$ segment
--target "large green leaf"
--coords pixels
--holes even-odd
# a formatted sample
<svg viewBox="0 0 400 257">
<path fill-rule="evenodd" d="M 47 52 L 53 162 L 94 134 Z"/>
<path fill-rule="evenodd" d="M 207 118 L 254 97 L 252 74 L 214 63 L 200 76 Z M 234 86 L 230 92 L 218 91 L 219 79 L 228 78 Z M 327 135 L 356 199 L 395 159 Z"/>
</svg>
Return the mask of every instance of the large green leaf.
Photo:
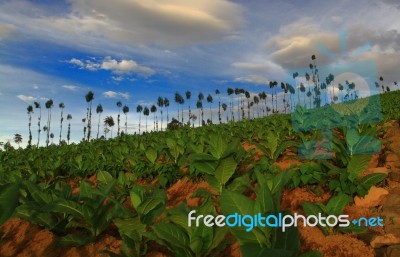
<svg viewBox="0 0 400 257">
<path fill-rule="evenodd" d="M 350 202 L 350 198 L 346 195 L 345 194 L 341 194 L 336 196 L 335 196 L 330 199 L 326 206 L 327 214 L 329 215 L 333 215 L 338 216 L 342 213 L 344 209 L 349 203 Z"/>
<path fill-rule="evenodd" d="M 140 241 L 142 239 L 142 235 L 145 234 L 146 230 L 146 225 L 142 223 L 138 217 L 134 217 L 136 218 L 124 219 L 116 219 L 115 218 L 114 223 L 118 228 L 119 232 L 121 236 L 126 236 L 136 241 Z"/>
<path fill-rule="evenodd" d="M 154 148 L 150 147 L 146 150 L 145 154 L 147 158 L 151 163 L 155 163 L 155 162 L 157 158 L 157 152 Z"/>
<path fill-rule="evenodd" d="M 368 166 L 369 162 L 370 161 L 372 156 L 370 155 L 353 155 L 348 164 L 347 169 L 349 173 L 349 178 L 352 182 L 364 171 L 365 171 Z"/>
<path fill-rule="evenodd" d="M 11 183 L 13 184 L 8 184 L 0 186 L 0 225 L 1 225 L 5 222 L 12 216 L 14 212 L 16 207 L 18 206 L 19 198 L 19 187 L 20 187 L 19 183 Z"/>
<path fill-rule="evenodd" d="M 225 185 L 227 181 L 231 178 L 235 171 L 237 166 L 237 164 L 233 157 L 231 156 L 221 160 L 220 161 L 219 165 L 218 165 L 214 175 L 218 182 L 221 188 Z"/>
<path fill-rule="evenodd" d="M 189 238 L 185 232 L 180 227 L 165 220 L 162 221 L 153 226 L 153 230 L 156 235 L 161 239 L 167 242 L 171 247 L 172 248 L 189 248 L 189 244 L 190 244 Z"/>
<path fill-rule="evenodd" d="M 387 175 L 384 173 L 373 173 L 375 174 L 370 174 L 362 178 L 357 182 L 364 187 L 365 187 L 368 191 L 370 187 L 380 182 L 385 179 Z"/>
<path fill-rule="evenodd" d="M 100 171 L 98 172 L 96 177 L 99 182 L 104 184 L 111 183 L 113 180 L 113 178 L 109 172 L 105 171 Z"/>
<path fill-rule="evenodd" d="M 62 246 L 80 246 L 85 245 L 95 240 L 95 237 L 89 236 L 80 236 L 71 234 L 66 236 L 65 236 L 57 240 L 57 244 L 61 245 Z"/>
</svg>

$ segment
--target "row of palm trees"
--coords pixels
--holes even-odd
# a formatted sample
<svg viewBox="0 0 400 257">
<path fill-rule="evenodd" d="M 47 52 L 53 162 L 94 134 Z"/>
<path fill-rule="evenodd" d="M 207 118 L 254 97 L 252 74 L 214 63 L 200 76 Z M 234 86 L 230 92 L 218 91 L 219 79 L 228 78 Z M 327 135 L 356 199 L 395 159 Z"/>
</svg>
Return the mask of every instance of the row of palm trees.
<svg viewBox="0 0 400 257">
<path fill-rule="evenodd" d="M 205 96 L 202 92 L 198 92 L 197 99 L 193 98 L 192 92 L 187 91 L 183 94 L 176 92 L 173 99 L 177 105 L 177 119 L 172 117 L 172 121 L 194 127 L 198 119 L 198 127 L 214 123 L 213 113 L 217 111 L 218 123 L 240 121 L 240 120 L 266 116 L 281 112 L 287 113 L 293 111 L 296 105 L 302 105 L 309 108 L 318 107 L 323 103 L 332 104 L 358 99 L 355 83 L 347 81 L 343 84 L 339 83 L 335 86 L 335 76 L 330 74 L 321 82 L 316 64 L 316 57 L 312 54 L 309 72 L 305 72 L 301 80 L 298 72 L 293 73 L 294 86 L 288 83 L 273 81 L 269 81 L 270 95 L 264 91 L 257 93 L 252 93 L 242 88 L 227 88 L 226 92 L 229 100 L 227 104 L 221 101 L 221 91 L 217 89 L 211 94 Z M 148 132 L 148 117 L 153 114 L 153 126 L 152 131 L 163 131 L 164 117 L 164 111 L 166 111 L 166 123 L 170 123 L 169 111 L 170 103 L 169 98 L 159 96 L 155 104 L 149 106 L 136 105 L 136 111 L 139 115 L 138 133 L 142 134 L 142 113 L 145 118 L 145 132 Z M 90 90 L 85 96 L 87 107 L 86 118 L 81 119 L 84 124 L 82 141 L 90 141 L 92 137 L 92 104 L 95 94 Z M 118 109 L 117 122 L 117 136 L 128 133 L 128 119 L 129 107 L 118 100 L 116 104 Z M 111 132 L 111 138 L 115 122 L 112 116 L 104 117 L 104 134 L 100 135 L 101 118 L 103 111 L 102 104 L 97 104 L 96 113 L 98 115 L 96 139 L 107 138 L 108 133 Z M 27 109 L 28 114 L 29 136 L 28 147 L 32 146 L 32 132 L 31 127 L 33 108 L 39 110 L 38 119 L 38 133 L 36 147 L 40 145 L 40 140 L 42 117 L 42 110 L 40 102 L 34 102 L 34 107 L 29 105 Z M 49 99 L 44 103 L 47 110 L 47 120 L 43 130 L 46 134 L 46 146 L 54 140 L 54 135 L 51 131 L 51 127 L 53 100 Z M 60 126 L 59 143 L 63 143 L 62 136 L 65 104 L 60 102 Z M 390 87 L 385 85 L 382 75 L 375 84 L 384 93 L 390 91 Z M 71 114 L 68 114 L 67 143 L 69 144 L 71 137 Z M 121 110 L 125 117 L 125 128 L 121 131 Z M 214 97 L 218 98 L 218 111 L 213 110 Z M 207 101 L 209 108 L 209 113 L 205 120 L 204 107 Z M 282 102 L 278 108 L 278 93 L 282 95 Z M 194 106 L 190 103 L 193 99 L 196 102 Z M 187 102 L 186 111 L 184 106 Z"/>
</svg>

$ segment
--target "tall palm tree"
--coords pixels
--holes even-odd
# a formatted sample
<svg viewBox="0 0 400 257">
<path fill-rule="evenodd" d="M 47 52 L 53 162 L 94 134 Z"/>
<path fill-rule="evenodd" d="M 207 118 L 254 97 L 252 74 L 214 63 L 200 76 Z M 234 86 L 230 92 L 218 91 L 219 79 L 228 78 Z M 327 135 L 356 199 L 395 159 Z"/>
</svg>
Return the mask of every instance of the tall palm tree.
<svg viewBox="0 0 400 257">
<path fill-rule="evenodd" d="M 37 122 L 38 126 L 38 136 L 37 147 L 39 147 L 40 140 L 41 126 L 41 106 L 39 102 L 34 102 L 35 108 L 35 109 L 39 109 L 38 124 Z"/>
<path fill-rule="evenodd" d="M 120 115 L 122 104 L 122 102 L 121 101 L 117 101 L 116 106 L 117 104 L 118 109 L 117 124 L 117 128 L 118 128 L 117 132 L 117 136 L 121 135 L 120 134 Z"/>
<path fill-rule="evenodd" d="M 255 95 L 254 94 L 253 101 L 256 106 L 257 112 L 257 118 L 260 118 L 259 105 L 258 107 L 259 103 L 259 100 L 260 102 L 259 96 Z"/>
<path fill-rule="evenodd" d="M 208 93 L 207 100 L 208 104 L 209 102 L 210 116 L 210 121 L 211 125 L 213 123 L 213 119 L 211 106 L 213 102 L 213 98 L 210 93 L 209 95 Z"/>
<path fill-rule="evenodd" d="M 341 95 L 341 100 L 343 103 L 343 95 L 342 91 L 344 90 L 344 86 L 340 83 L 338 85 L 339 92 Z M 379 85 L 378 86 L 379 88 Z"/>
<path fill-rule="evenodd" d="M 157 130 L 156 129 L 156 117 L 157 107 L 154 105 L 152 105 L 150 109 L 151 113 L 153 113 L 153 126 L 154 124 L 153 131 Z"/>
<path fill-rule="evenodd" d="M 87 118 L 83 118 L 82 121 L 84 125 L 85 123 L 83 130 L 83 136 L 82 141 L 85 141 L 86 140 L 87 126 L 86 127 Z"/>
<path fill-rule="evenodd" d="M 63 111 L 65 107 L 64 103 L 62 101 L 59 105 L 60 110 L 61 108 L 60 124 L 60 129 L 59 140 L 59 144 L 61 144 L 62 136 L 63 120 L 64 120 L 63 115 Z"/>
<path fill-rule="evenodd" d="M 218 119 L 220 124 L 222 123 L 221 112 L 221 99 L 220 92 L 217 88 L 215 91 L 216 96 L 217 94 L 218 96 Z"/>
<path fill-rule="evenodd" d="M 114 120 L 112 116 L 107 116 L 104 120 L 104 124 L 106 128 L 105 132 L 105 136 L 107 139 L 107 131 L 111 131 L 111 137 L 112 139 L 112 134 L 113 128 L 115 124 Z"/>
<path fill-rule="evenodd" d="M 293 78 L 295 82 L 295 88 L 297 88 L 297 82 L 296 78 L 300 75 L 299 74 L 298 72 L 294 72 L 292 75 Z M 299 106 L 300 102 L 300 96 L 301 95 L 297 94 L 298 100 L 297 98 L 297 103 Z"/>
<path fill-rule="evenodd" d="M 169 110 L 170 102 L 168 98 L 164 98 L 164 107 L 168 108 L 167 109 L 167 125 L 169 122 Z"/>
<path fill-rule="evenodd" d="M 382 93 L 385 93 L 385 90 L 383 82 L 384 81 L 383 76 L 380 76 L 379 81 L 380 79 L 381 85 Z"/>
<path fill-rule="evenodd" d="M 127 123 L 128 125 L 127 120 L 127 115 L 129 111 L 129 107 L 127 105 L 123 105 L 125 106 L 122 108 L 122 110 L 125 116 L 125 133 L 127 136 L 127 128 L 128 126 Z"/>
<path fill-rule="evenodd" d="M 164 101 L 162 97 L 158 97 L 157 104 L 157 105 L 159 108 L 161 121 L 160 124 L 160 129 L 162 132 L 163 128 L 163 113 Z M 158 130 L 158 123 L 157 125 L 157 132 Z"/>
<path fill-rule="evenodd" d="M 30 148 L 32 144 L 32 136 L 31 125 L 31 121 L 33 110 L 32 104 L 31 106 L 30 104 L 27 108 L 27 112 L 29 116 L 28 129 L 29 127 L 29 136 L 28 147 Z"/>
<path fill-rule="evenodd" d="M 281 82 L 281 89 L 283 90 L 284 94 L 283 102 L 285 115 L 287 112 L 287 102 L 286 97 L 288 92 L 288 88 L 287 85 L 289 84 Z"/>
<path fill-rule="evenodd" d="M 271 97 L 272 96 L 271 100 L 273 109 L 272 108 L 273 113 L 275 112 L 274 103 L 274 94 L 272 93 Z M 273 81 L 269 81 L 269 88 L 272 89 L 276 86 L 275 85 Z"/>
<path fill-rule="evenodd" d="M 226 103 L 224 103 L 221 105 L 223 112 L 227 112 L 226 111 L 228 107 Z M 226 116 L 226 122 L 228 123 L 229 122 L 228 113 Z"/>
<path fill-rule="evenodd" d="M 88 103 L 87 114 L 87 141 L 91 140 L 90 139 L 91 133 L 91 127 L 92 107 L 92 102 L 94 98 L 94 93 L 91 91 L 89 91 L 85 96 L 86 102 Z"/>
<path fill-rule="evenodd" d="M 230 108 L 231 121 L 234 121 L 233 104 L 233 100 L 232 96 L 234 92 L 235 91 L 231 88 L 228 88 L 227 91 L 227 93 L 230 98 L 229 108 Z"/>
<path fill-rule="evenodd" d="M 201 121 L 200 120 L 199 118 L 199 123 L 200 125 L 200 121 L 202 125 L 204 122 L 204 117 L 203 106 L 202 101 L 204 100 L 204 96 L 202 92 L 201 91 L 198 95 L 198 101 L 196 105 L 196 106 L 199 110 L 200 107 L 201 111 Z M 199 103 L 200 101 L 200 105 Z"/>
<path fill-rule="evenodd" d="M 241 94 L 241 89 L 237 88 L 235 88 L 234 92 L 238 100 L 237 113 L 238 111 L 238 122 L 240 119 L 240 100 L 238 96 L 239 95 Z"/>
<path fill-rule="evenodd" d="M 147 132 L 147 117 L 149 116 L 150 112 L 149 108 L 147 107 L 145 107 L 143 111 L 143 113 L 146 118 L 146 126 L 145 124 L 146 130 L 146 134 Z"/>
<path fill-rule="evenodd" d="M 306 89 L 303 83 L 301 81 L 300 86 L 300 92 L 303 93 L 303 106 L 306 105 L 305 100 L 305 93 Z"/>
<path fill-rule="evenodd" d="M 310 100 L 309 105 L 310 110 L 311 108 L 311 98 L 312 94 L 310 90 L 310 87 L 309 90 L 307 93 L 307 98 L 308 96 Z"/>
<path fill-rule="evenodd" d="M 72 119 L 72 115 L 70 114 L 67 115 L 68 124 L 67 139 L 68 145 L 70 141 L 71 126 L 70 121 Z"/>
<path fill-rule="evenodd" d="M 51 124 L 51 109 L 53 106 L 53 101 L 52 99 L 48 99 L 50 100 L 46 101 L 45 106 L 48 111 L 47 129 L 47 133 L 46 146 L 48 146 L 49 145 Z"/>
<path fill-rule="evenodd" d="M 181 103 L 183 98 L 182 97 L 179 92 L 177 92 L 175 93 L 175 97 L 174 99 L 177 104 L 178 108 L 177 114 L 178 116 L 178 121 L 180 120 L 180 116 L 179 107 Z"/>
<path fill-rule="evenodd" d="M 199 113 L 198 117 L 199 115 L 199 127 L 203 122 L 203 108 L 202 101 L 198 100 L 196 104 L 197 109 L 198 108 Z M 200 111 L 201 109 L 201 113 L 200 115 Z M 200 116 L 201 114 L 201 118 L 200 120 Z"/>
<path fill-rule="evenodd" d="M 188 102 L 188 118 L 189 116 L 188 120 L 189 126 L 190 128 L 191 123 L 190 125 L 191 113 L 191 107 L 190 105 L 191 93 L 190 91 L 186 91 L 185 93 L 186 99 Z"/>
<path fill-rule="evenodd" d="M 247 114 L 248 114 L 247 116 L 249 120 L 250 118 L 250 95 L 249 91 L 245 91 L 245 96 L 247 100 Z"/>
<path fill-rule="evenodd" d="M 141 114 L 143 110 L 143 107 L 141 105 L 137 105 L 136 110 L 137 113 L 139 113 L 139 136 L 141 132 Z"/>
<path fill-rule="evenodd" d="M 101 115 L 103 111 L 103 108 L 101 104 L 98 104 L 96 108 L 96 112 L 98 115 L 99 116 L 98 119 L 97 134 L 96 139 L 100 138 L 99 137 L 100 125 L 101 118 Z"/>
</svg>

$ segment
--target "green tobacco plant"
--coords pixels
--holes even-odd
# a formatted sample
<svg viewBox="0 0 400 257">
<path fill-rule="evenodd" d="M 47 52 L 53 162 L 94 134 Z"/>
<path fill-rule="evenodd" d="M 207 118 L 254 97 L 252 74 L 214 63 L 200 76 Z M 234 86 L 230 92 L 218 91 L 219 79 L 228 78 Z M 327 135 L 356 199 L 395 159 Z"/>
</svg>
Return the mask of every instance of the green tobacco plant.
<svg viewBox="0 0 400 257">
<path fill-rule="evenodd" d="M 153 232 L 150 236 L 158 243 L 168 248 L 169 251 L 176 257 L 206 257 L 217 256 L 232 241 L 225 239 L 228 231 L 228 227 L 220 227 L 216 226 L 212 227 L 208 227 L 203 225 L 197 226 L 193 223 L 189 228 L 188 223 L 188 215 L 190 211 L 186 205 L 182 204 L 178 208 L 168 211 L 168 214 L 167 218 L 152 226 Z M 209 198 L 203 202 L 203 204 L 195 210 L 197 210 L 196 215 L 218 215 L 213 203 Z"/>
<path fill-rule="evenodd" d="M 376 173 L 370 174 L 360 178 L 360 174 L 366 170 L 368 166 L 370 160 L 372 156 L 370 155 L 352 155 L 345 168 L 339 168 L 335 166 L 327 164 L 330 168 L 328 175 L 330 176 L 329 183 L 329 189 L 336 192 L 346 194 L 352 196 L 356 194 L 360 196 L 365 196 L 373 185 L 379 183 L 385 179 L 387 175 L 383 173 Z"/>
<path fill-rule="evenodd" d="M 207 179 L 208 183 L 213 187 L 219 192 L 224 188 L 227 182 L 231 179 L 235 172 L 239 162 L 242 159 L 244 152 L 243 148 L 240 145 L 240 141 L 237 139 L 230 143 L 225 142 L 221 139 L 218 138 L 216 143 L 215 141 L 211 147 L 210 145 L 210 154 L 207 153 L 193 154 L 188 158 L 192 161 L 191 162 L 192 169 L 196 172 L 200 172 L 204 174 Z"/>
<path fill-rule="evenodd" d="M 293 170 L 283 172 L 279 173 L 272 177 L 267 177 L 256 171 L 258 186 L 254 190 L 256 194 L 256 198 L 255 202 L 240 193 L 232 191 L 228 189 L 224 189 L 221 194 L 221 205 L 222 213 L 226 216 L 233 214 L 245 215 L 249 215 L 253 216 L 259 213 L 264 216 L 278 213 L 280 206 L 281 194 L 284 187 L 290 180 L 293 175 Z M 300 239 L 297 228 L 293 227 L 289 228 L 283 233 L 280 228 L 276 228 L 257 226 L 248 231 L 245 226 L 238 226 L 229 228 L 238 241 L 240 245 L 242 256 L 246 257 L 261 256 L 281 256 L 294 257 L 299 255 L 300 247 Z M 319 253 L 311 252 L 300 256 L 321 256 Z"/>
<path fill-rule="evenodd" d="M 33 223 L 43 226 L 61 236 L 58 242 L 62 245 L 66 245 L 73 246 L 86 244 L 95 240 L 98 235 L 108 228 L 114 218 L 121 217 L 128 217 L 130 214 L 114 196 L 116 181 L 106 172 L 99 172 L 96 177 L 100 183 L 95 189 L 87 182 L 83 180 L 80 184 L 79 193 L 76 197 L 71 194 L 71 188 L 64 183 L 57 183 L 47 188 L 39 187 L 30 182 L 26 182 L 23 187 L 26 196 L 22 203 L 16 210 L 16 216 L 28 220 Z"/>
<path fill-rule="evenodd" d="M 340 194 L 332 197 L 327 204 L 306 202 L 303 205 L 303 210 L 307 216 L 314 215 L 318 217 L 321 214 L 322 217 L 326 218 L 331 215 L 333 215 L 336 217 L 340 216 L 343 212 L 344 208 L 348 205 L 350 201 L 350 197 L 344 194 Z M 347 227 L 338 227 L 340 226 L 333 227 L 317 225 L 322 230 L 325 235 L 331 235 L 339 232 L 348 233 L 361 233 L 365 232 L 365 228 L 359 227 L 351 224 Z"/>
<path fill-rule="evenodd" d="M 296 145 L 296 142 L 292 141 L 288 141 L 284 140 L 282 133 L 277 132 L 277 131 L 270 130 L 260 136 L 260 143 L 255 143 L 256 146 L 269 158 L 272 163 L 276 162 L 280 155 L 288 148 Z"/>
</svg>

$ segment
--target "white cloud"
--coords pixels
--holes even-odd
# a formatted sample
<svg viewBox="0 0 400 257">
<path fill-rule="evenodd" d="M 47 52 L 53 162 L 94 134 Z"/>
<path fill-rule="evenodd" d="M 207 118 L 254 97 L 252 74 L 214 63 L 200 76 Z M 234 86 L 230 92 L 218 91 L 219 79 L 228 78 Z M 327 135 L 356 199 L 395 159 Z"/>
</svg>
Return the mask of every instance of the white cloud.
<svg viewBox="0 0 400 257">
<path fill-rule="evenodd" d="M 233 80 L 236 82 L 244 83 L 248 83 L 258 85 L 267 85 L 269 80 L 268 79 L 267 77 L 256 75 L 246 75 L 248 76 L 238 77 Z"/>
<path fill-rule="evenodd" d="M 9 24 L 1 24 L 0 22 L 0 41 L 7 38 L 11 35 L 14 30 L 14 26 Z"/>
<path fill-rule="evenodd" d="M 107 92 L 103 92 L 103 96 L 105 96 L 107 98 L 120 98 L 129 99 L 130 96 L 129 93 L 126 92 L 126 93 L 111 91 L 105 91 Z"/>
<path fill-rule="evenodd" d="M 132 60 L 124 60 L 118 61 L 110 57 L 106 57 L 101 64 L 101 69 L 106 70 L 108 70 L 116 74 L 129 74 L 136 73 L 146 77 L 152 75 L 156 72 L 154 70 L 148 67 L 139 65 L 134 61 Z"/>
<path fill-rule="evenodd" d="M 23 101 L 27 103 L 31 103 L 35 101 L 36 100 L 38 99 L 32 96 L 28 96 L 20 94 L 21 95 L 17 95 L 17 99 L 18 98 Z"/>
<path fill-rule="evenodd" d="M 137 74 L 144 77 L 148 77 L 156 73 L 154 70 L 148 67 L 140 65 L 132 60 L 121 60 L 119 61 L 110 57 L 106 57 L 102 60 L 98 62 L 90 60 L 84 60 L 84 61 L 74 58 L 72 58 L 66 62 L 79 67 L 81 69 L 85 69 L 90 71 L 103 70 L 109 71 L 115 74 L 120 75 L 133 74 Z M 119 76 L 117 77 L 112 77 L 117 79 L 114 80 L 122 79 L 124 77 Z"/>
<path fill-rule="evenodd" d="M 73 85 L 62 85 L 62 87 L 71 91 L 75 91 L 79 89 L 80 87 Z"/>
</svg>

